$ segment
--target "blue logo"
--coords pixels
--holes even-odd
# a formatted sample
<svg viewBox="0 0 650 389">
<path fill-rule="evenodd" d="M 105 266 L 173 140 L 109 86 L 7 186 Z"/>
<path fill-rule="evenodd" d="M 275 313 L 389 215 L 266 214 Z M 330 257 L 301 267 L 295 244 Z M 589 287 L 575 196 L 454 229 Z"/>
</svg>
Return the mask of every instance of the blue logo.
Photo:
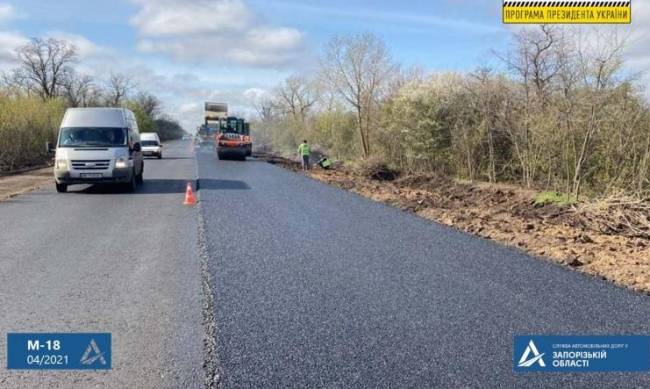
<svg viewBox="0 0 650 389">
<path fill-rule="evenodd" d="M 513 367 L 515 372 L 635 372 L 650 371 L 650 337 L 646 336 L 516 336 L 514 340 Z"/>
<path fill-rule="evenodd" d="M 108 370 L 112 368 L 111 361 L 111 333 L 8 333 L 7 338 L 7 369 L 40 370 Z"/>
</svg>

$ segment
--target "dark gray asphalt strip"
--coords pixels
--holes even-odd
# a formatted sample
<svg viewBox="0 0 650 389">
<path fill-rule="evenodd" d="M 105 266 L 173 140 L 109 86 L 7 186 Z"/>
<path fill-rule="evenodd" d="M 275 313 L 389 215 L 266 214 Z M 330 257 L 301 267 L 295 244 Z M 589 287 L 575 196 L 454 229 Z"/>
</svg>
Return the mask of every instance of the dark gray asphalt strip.
<svg viewBox="0 0 650 389">
<path fill-rule="evenodd" d="M 169 388 L 192 388 L 204 386 L 201 270 L 197 250 L 197 210 L 182 206 L 186 183 L 196 177 L 196 164 L 188 143 L 177 142 L 166 147 L 165 160 L 145 160 L 145 184 L 133 194 L 102 188 L 71 187 L 72 193 L 58 194 L 51 187 L 0 204 L 0 307 L 0 364 L 6 367 L 6 332 L 112 332 L 114 370 L 107 372 L 48 372 L 0 370 L 0 388 L 54 387 Z"/>
<path fill-rule="evenodd" d="M 648 298 L 581 275 L 492 242 L 472 237 L 262 162 L 217 161 L 212 150 L 206 147 L 198 155 L 202 208 L 205 220 L 213 286 L 218 349 L 223 387 L 370 387 L 539 387 L 650 387 L 649 374 L 515 374 L 512 370 L 513 335 L 533 334 L 585 335 L 604 334 L 649 334 L 650 302 Z"/>
</svg>

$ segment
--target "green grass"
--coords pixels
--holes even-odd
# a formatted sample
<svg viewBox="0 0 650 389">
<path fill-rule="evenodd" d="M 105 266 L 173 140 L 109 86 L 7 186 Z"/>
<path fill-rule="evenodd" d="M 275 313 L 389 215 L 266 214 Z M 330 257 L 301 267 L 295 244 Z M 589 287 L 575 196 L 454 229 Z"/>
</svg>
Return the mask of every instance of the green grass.
<svg viewBox="0 0 650 389">
<path fill-rule="evenodd" d="M 577 203 L 576 198 L 571 195 L 558 192 L 550 191 L 545 191 L 547 192 L 542 192 L 536 195 L 535 200 L 535 205 L 548 205 L 552 204 L 561 207 L 563 207 Z"/>
</svg>

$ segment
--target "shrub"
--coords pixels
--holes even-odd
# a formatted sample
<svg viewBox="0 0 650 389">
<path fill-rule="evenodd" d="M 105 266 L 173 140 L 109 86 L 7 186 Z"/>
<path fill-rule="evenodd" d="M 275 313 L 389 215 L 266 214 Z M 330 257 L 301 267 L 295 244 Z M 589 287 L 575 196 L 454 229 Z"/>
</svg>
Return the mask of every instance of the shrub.
<svg viewBox="0 0 650 389">
<path fill-rule="evenodd" d="M 58 99 L 49 100 L 45 102 L 39 98 L 27 97 L 4 97 L 0 95 L 0 171 L 10 171 L 21 167 L 42 164 L 50 158 L 45 148 L 46 142 L 55 142 L 57 131 L 65 111 L 65 103 Z"/>
<path fill-rule="evenodd" d="M 354 169 L 364 176 L 371 179 L 381 181 L 392 181 L 399 177 L 400 173 L 397 169 L 391 168 L 387 162 L 381 158 L 373 156 L 360 160 L 354 165 Z"/>
</svg>

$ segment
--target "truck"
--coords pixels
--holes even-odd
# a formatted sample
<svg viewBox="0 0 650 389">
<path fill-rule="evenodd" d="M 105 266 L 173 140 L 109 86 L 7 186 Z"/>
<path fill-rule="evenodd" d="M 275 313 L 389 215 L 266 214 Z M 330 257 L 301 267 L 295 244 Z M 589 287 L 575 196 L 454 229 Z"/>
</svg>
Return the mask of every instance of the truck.
<svg viewBox="0 0 650 389">
<path fill-rule="evenodd" d="M 205 114 L 204 115 L 206 124 L 210 121 L 218 121 L 221 119 L 228 117 L 228 104 L 224 103 L 210 102 L 206 102 L 204 109 Z"/>
<path fill-rule="evenodd" d="M 220 121 L 228 117 L 228 104 L 215 102 L 205 102 L 204 109 L 204 123 L 198 128 L 197 135 L 201 143 L 211 142 L 219 129 Z"/>
</svg>

